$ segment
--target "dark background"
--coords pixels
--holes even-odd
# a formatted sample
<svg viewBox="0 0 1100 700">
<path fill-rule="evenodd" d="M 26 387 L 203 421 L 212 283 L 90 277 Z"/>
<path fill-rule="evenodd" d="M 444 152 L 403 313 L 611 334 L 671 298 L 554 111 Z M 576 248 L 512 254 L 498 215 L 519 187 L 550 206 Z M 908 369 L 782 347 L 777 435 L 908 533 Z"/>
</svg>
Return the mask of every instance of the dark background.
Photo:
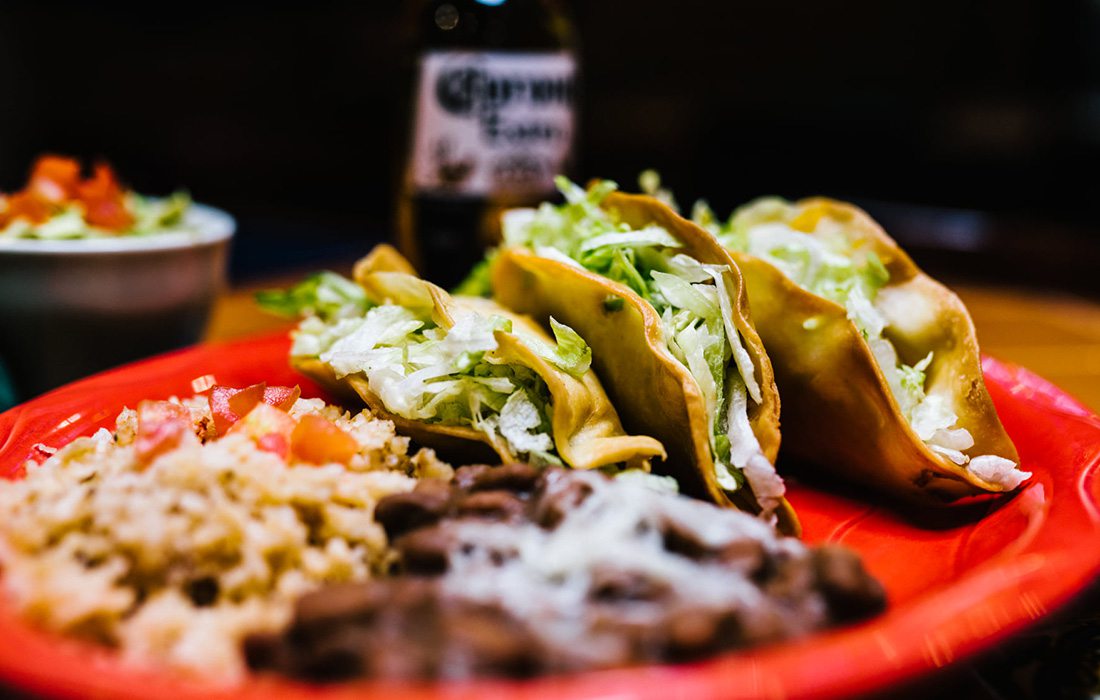
<svg viewBox="0 0 1100 700">
<path fill-rule="evenodd" d="M 632 186 L 639 169 L 656 166 L 684 203 L 704 195 L 722 213 L 757 194 L 832 195 L 863 203 L 925 262 L 954 272 L 1096 291 L 1093 271 L 1100 260 L 1094 210 L 1100 191 L 1100 5 L 1089 0 L 1005 0 L 676 2 L 575 0 L 569 4 L 580 37 L 583 78 L 577 177 L 606 176 Z M 158 194 L 186 186 L 197 200 L 226 208 L 242 223 L 233 266 L 236 279 L 356 254 L 388 232 L 405 115 L 408 9 L 396 0 L 241 3 L 5 2 L 0 10 L 0 190 L 18 188 L 34 156 L 43 151 L 108 158 L 136 190 Z"/>
</svg>

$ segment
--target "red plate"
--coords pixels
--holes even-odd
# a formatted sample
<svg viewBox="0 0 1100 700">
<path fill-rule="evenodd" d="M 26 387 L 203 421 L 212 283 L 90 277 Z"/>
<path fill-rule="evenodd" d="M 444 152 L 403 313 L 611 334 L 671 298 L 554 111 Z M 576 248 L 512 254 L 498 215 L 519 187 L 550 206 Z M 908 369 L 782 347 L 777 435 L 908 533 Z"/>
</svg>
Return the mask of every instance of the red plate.
<svg viewBox="0 0 1100 700">
<path fill-rule="evenodd" d="M 56 696 L 211 698 L 323 698 L 374 695 L 390 699 L 435 698 L 486 700 L 491 697 L 550 698 L 664 698 L 832 697 L 852 695 L 914 678 L 988 648 L 1064 603 L 1100 572 L 1097 462 L 1100 458 L 1100 418 L 1052 385 L 1025 370 L 987 359 L 984 364 L 988 386 L 1007 430 L 1017 443 L 1024 468 L 1036 474 L 1017 496 L 975 506 L 967 517 L 922 522 L 855 499 L 792 484 L 790 499 L 802 518 L 807 542 L 840 541 L 857 549 L 890 593 L 890 611 L 869 623 L 795 642 L 689 665 L 648 667 L 529 681 L 403 685 L 360 683 L 319 688 L 268 678 L 253 679 L 235 688 L 218 687 L 165 672 L 126 667 L 102 650 L 35 631 L 0 607 L 0 680 L 13 686 Z M 72 384 L 0 415 L 0 471 L 12 475 L 40 442 L 54 447 L 111 423 L 121 408 L 143 399 L 192 394 L 191 380 L 213 372 L 222 383 L 242 385 L 264 380 L 276 384 L 301 383 L 307 397 L 320 393 L 286 367 L 287 340 L 280 335 L 199 347 L 148 360 Z"/>
</svg>

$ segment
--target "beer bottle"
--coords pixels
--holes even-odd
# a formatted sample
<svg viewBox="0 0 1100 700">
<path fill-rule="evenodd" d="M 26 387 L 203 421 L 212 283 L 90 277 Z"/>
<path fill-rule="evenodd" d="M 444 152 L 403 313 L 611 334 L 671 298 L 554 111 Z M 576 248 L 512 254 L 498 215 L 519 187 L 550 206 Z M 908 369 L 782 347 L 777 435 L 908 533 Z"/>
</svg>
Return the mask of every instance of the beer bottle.
<svg viewBox="0 0 1100 700">
<path fill-rule="evenodd" d="M 564 8 L 553 0 L 421 0 L 415 9 L 416 37 L 410 132 L 396 210 L 398 245 L 425 278 L 448 288 L 461 279 L 499 235 L 499 214 L 504 208 L 534 204 L 554 195 L 553 177 L 569 169 L 574 141 L 576 64 L 574 32 Z"/>
</svg>

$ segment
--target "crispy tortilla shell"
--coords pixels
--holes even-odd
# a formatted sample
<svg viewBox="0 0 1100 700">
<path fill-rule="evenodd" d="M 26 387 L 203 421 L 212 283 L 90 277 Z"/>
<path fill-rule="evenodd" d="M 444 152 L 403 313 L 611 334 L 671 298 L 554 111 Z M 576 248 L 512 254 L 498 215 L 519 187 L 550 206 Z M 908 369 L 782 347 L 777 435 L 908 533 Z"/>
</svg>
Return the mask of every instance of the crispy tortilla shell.
<svg viewBox="0 0 1100 700">
<path fill-rule="evenodd" d="M 628 287 L 572 264 L 539 256 L 525 248 L 502 249 L 492 265 L 492 286 L 497 299 L 505 306 L 544 321 L 552 316 L 575 329 L 592 348 L 594 365 L 628 429 L 655 436 L 668 450 L 668 461 L 653 468 L 677 479 L 683 493 L 758 513 L 759 507 L 747 487 L 731 494 L 718 485 L 709 445 L 709 429 L 704 400 L 693 376 L 667 351 L 660 318 L 653 306 Z M 606 198 L 603 207 L 616 210 L 631 226 L 661 225 L 684 244 L 684 252 L 703 263 L 727 265 L 726 283 L 729 290 L 736 290 L 730 304 L 735 312 L 734 322 L 752 359 L 763 400 L 760 405 L 750 402 L 749 420 L 765 456 L 774 463 L 779 447 L 779 400 L 771 368 L 764 347 L 749 318 L 747 300 L 739 272 L 731 257 L 708 232 L 685 220 L 651 197 L 614 193 Z M 781 526 L 788 532 L 798 532 L 797 521 L 785 500 L 778 511 Z M 604 303 L 617 297 L 622 303 Z"/>
<path fill-rule="evenodd" d="M 652 437 L 625 434 L 615 410 L 592 369 L 577 378 L 552 364 L 537 351 L 531 337 L 552 348 L 554 341 L 542 328 L 530 319 L 514 313 L 487 299 L 453 297 L 439 287 L 403 272 L 391 272 L 393 259 L 389 254 L 366 259 L 356 266 L 356 278 L 374 303 L 391 303 L 430 312 L 435 323 L 444 328 L 453 327 L 457 314 L 472 312 L 505 317 L 512 321 L 513 332 L 495 331 L 498 348 L 485 354 L 488 362 L 528 367 L 546 383 L 551 399 L 550 419 L 555 447 L 563 462 L 574 468 L 587 469 L 622 463 L 629 468 L 649 469 L 649 458 L 666 456 L 662 444 Z M 298 357 L 291 360 L 296 368 L 322 384 L 346 396 L 349 388 L 378 415 L 393 421 L 400 432 L 444 453 L 475 461 L 492 461 L 493 452 L 504 461 L 516 461 L 518 456 L 511 453 L 505 441 L 492 439 L 483 432 L 469 426 L 444 425 L 405 418 L 388 410 L 361 373 L 339 379 L 320 359 Z"/>
<path fill-rule="evenodd" d="M 842 306 L 804 290 L 768 262 L 744 253 L 734 253 L 752 300 L 754 320 L 772 360 L 784 408 L 784 451 L 851 480 L 917 503 L 941 503 L 984 492 L 1004 490 L 931 451 L 914 432 L 899 407 L 866 341 Z M 811 234 L 823 216 L 838 222 L 857 251 L 874 251 L 890 273 L 890 282 L 880 290 L 875 305 L 890 323 L 883 335 L 894 344 L 901 361 L 912 366 L 932 350 L 933 360 L 927 371 L 926 392 L 947 398 L 959 418 L 957 426 L 968 429 L 976 442 L 970 455 L 997 455 L 1019 463 L 1017 451 L 1002 427 L 984 383 L 973 323 L 959 298 L 922 272 L 869 215 L 854 206 L 820 197 L 796 203 L 788 226 Z"/>
</svg>

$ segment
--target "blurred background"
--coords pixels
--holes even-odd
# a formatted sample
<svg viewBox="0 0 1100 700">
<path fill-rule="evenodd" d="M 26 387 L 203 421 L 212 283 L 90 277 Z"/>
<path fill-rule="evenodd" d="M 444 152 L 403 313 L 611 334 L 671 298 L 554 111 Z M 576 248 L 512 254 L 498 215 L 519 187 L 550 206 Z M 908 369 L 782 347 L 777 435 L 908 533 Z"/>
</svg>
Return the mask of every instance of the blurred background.
<svg viewBox="0 0 1100 700">
<path fill-rule="evenodd" d="M 610 177 L 634 189 L 638 170 L 656 167 L 684 203 L 703 196 L 722 214 L 753 196 L 826 194 L 856 201 L 869 209 L 926 264 L 943 274 L 1100 291 L 1094 272 L 1100 253 L 1094 205 L 1100 197 L 1100 3 L 1090 0 L 997 0 L 709 2 L 705 0 L 606 2 L 566 2 L 579 35 L 582 79 L 575 178 Z M 390 233 L 397 165 L 405 150 L 410 18 L 397 0 L 240 3 L 230 2 L 146 3 L 7 0 L 0 7 L 0 60 L 4 97 L 0 104 L 0 191 L 19 188 L 34 157 L 44 150 L 110 160 L 135 190 L 156 194 L 187 187 L 196 199 L 231 211 L 241 222 L 231 270 L 235 280 L 352 257 Z"/>
</svg>

